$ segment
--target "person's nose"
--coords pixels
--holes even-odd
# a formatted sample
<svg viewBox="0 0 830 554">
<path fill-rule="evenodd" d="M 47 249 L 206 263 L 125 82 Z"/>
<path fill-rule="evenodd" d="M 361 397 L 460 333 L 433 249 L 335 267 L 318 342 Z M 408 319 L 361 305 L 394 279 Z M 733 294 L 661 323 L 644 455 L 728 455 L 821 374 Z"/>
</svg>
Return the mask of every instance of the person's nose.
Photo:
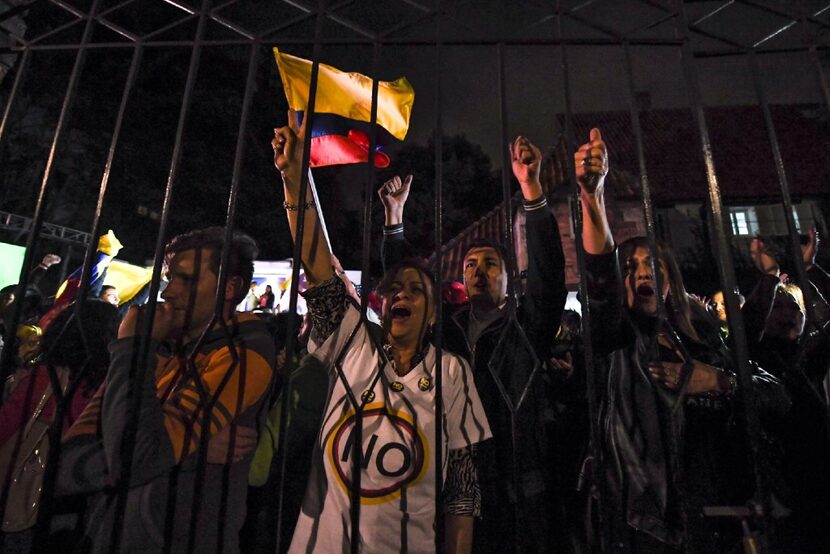
<svg viewBox="0 0 830 554">
<path fill-rule="evenodd" d="M 652 274 L 651 269 L 648 264 L 639 264 L 635 272 L 635 277 L 637 281 L 647 280 L 648 281 L 652 281 Z"/>
<path fill-rule="evenodd" d="M 401 289 L 394 294 L 392 298 L 393 303 L 397 302 L 401 300 L 408 300 L 409 296 L 405 289 Z"/>
</svg>

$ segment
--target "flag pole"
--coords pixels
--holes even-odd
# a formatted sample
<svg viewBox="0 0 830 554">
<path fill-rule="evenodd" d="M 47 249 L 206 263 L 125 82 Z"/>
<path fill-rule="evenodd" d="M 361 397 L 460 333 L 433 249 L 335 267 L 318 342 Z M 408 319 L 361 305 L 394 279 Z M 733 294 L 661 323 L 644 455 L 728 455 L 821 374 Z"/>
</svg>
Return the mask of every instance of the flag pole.
<svg viewBox="0 0 830 554">
<path fill-rule="evenodd" d="M 312 173 L 310 166 L 308 172 L 308 182 L 314 203 L 315 209 L 321 226 L 322 232 L 327 244 L 329 251 L 333 252 L 329 236 L 321 208 Z"/>
</svg>

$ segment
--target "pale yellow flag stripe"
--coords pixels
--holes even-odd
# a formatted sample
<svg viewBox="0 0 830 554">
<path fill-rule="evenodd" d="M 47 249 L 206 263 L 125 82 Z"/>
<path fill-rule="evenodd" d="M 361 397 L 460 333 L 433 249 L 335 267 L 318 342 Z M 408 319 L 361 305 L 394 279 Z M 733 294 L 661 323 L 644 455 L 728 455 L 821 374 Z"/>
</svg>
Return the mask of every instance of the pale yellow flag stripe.
<svg viewBox="0 0 830 554">
<path fill-rule="evenodd" d="M 359 73 L 347 73 L 325 64 L 319 64 L 318 82 L 315 104 L 315 113 L 328 113 L 360 121 L 371 122 L 371 105 L 372 79 Z M 403 140 L 408 130 L 410 117 L 414 101 L 414 89 L 404 76 L 394 81 L 379 81 L 378 88 L 377 123 L 399 140 Z M 312 66 L 312 61 L 282 53 L 274 47 L 274 54 L 279 70 L 289 107 L 299 112 L 307 109 Z"/>
</svg>

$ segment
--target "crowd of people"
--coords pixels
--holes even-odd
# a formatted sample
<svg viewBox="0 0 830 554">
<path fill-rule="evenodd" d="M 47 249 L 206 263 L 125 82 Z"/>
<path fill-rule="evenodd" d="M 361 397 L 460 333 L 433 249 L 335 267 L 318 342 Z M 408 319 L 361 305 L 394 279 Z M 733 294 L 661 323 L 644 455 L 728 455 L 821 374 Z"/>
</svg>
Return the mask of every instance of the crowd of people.
<svg viewBox="0 0 830 554">
<path fill-rule="evenodd" d="M 91 287 L 89 295 L 50 308 L 27 294 L 10 348 L 14 354 L 0 409 L 0 465 L 4 553 L 50 548 L 82 552 L 273 552 L 277 544 L 289 552 L 450 552 L 738 552 L 743 548 L 779 552 L 824 552 L 830 544 L 830 421 L 828 417 L 828 366 L 830 362 L 830 276 L 815 263 L 820 237 L 813 229 L 801 252 L 809 291 L 783 279 L 775 252 L 759 238 L 750 245 L 758 283 L 740 302 L 749 357 L 739 361 L 722 290 L 708 299 L 688 293 L 671 246 L 639 237 L 616 243 L 605 212 L 605 181 L 609 168 L 608 150 L 598 128 L 573 155 L 581 202 L 590 330 L 576 312 L 566 309 L 565 260 L 558 226 L 540 185 L 541 151 L 522 135 L 510 144 L 510 165 L 524 204 L 528 266 L 522 287 L 511 279 L 509 246 L 483 239 L 470 242 L 463 259 L 462 285 L 443 287 L 404 232 L 405 205 L 418 188 L 411 176 L 392 177 L 378 191 L 385 215 L 381 251 L 384 273 L 375 290 L 377 316 L 361 313 L 361 299 L 331 250 L 322 228 L 320 208 L 301 173 L 305 128 L 292 125 L 276 129 L 272 144 L 292 240 L 301 240 L 307 316 L 273 312 L 275 298 L 270 286 L 258 296 L 252 272 L 258 248 L 252 238 L 234 231 L 224 278 L 218 274 L 226 229 L 212 226 L 174 237 L 166 247 L 163 303 L 135 301 L 126 309 L 114 287 Z M 11 289 L 3 289 L 2 322 L 8 329 L 16 305 Z M 56 464 L 49 502 L 39 497 L 49 460 Z M 591 366 L 585 365 L 586 335 L 591 336 Z M 47 256 L 34 277 L 57 262 Z M 296 346 L 287 344 L 290 328 L 297 331 Z"/>
</svg>

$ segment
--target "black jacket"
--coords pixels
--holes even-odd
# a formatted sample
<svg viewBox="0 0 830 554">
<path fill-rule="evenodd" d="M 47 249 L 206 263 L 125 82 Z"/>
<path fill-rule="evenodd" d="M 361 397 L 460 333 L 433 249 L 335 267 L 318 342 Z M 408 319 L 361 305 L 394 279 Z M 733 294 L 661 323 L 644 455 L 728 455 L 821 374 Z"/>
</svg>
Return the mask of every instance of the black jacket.
<svg viewBox="0 0 830 554">
<path fill-rule="evenodd" d="M 482 332 L 475 344 L 468 344 L 467 335 L 471 306 L 444 306 L 443 348 L 466 358 L 471 363 L 477 388 L 494 437 L 476 447 L 476 466 L 482 493 L 482 521 L 477 522 L 474 537 L 474 552 L 549 552 L 559 550 L 552 532 L 558 527 L 551 514 L 556 499 L 551 498 L 550 452 L 554 447 L 546 430 L 550 412 L 550 392 L 541 364 L 549 354 L 559 325 L 567 294 L 564 273 L 564 257 L 557 224 L 550 212 L 544 208 L 526 212 L 528 263 L 526 292 L 517 303 L 514 317 L 508 308 Z M 385 236 L 382 245 L 382 257 L 386 268 L 413 254 L 413 249 L 401 233 Z M 518 534 L 515 527 L 517 520 L 520 526 Z"/>
<path fill-rule="evenodd" d="M 615 516 L 614 542 L 625 542 L 636 529 L 663 543 L 677 546 L 684 542 L 688 551 L 718 551 L 723 544 L 717 542 L 717 523 L 702 518 L 701 506 L 745 503 L 747 462 L 742 442 L 735 440 L 743 432 L 735 429 L 735 400 L 723 394 L 688 395 L 677 411 L 671 411 L 677 396 L 651 381 L 647 366 L 651 356 L 653 333 L 644 322 L 635 322 L 623 306 L 622 287 L 615 253 L 604 255 L 585 255 L 595 354 L 610 356 L 606 386 L 601 402 L 600 438 L 606 479 L 608 511 Z M 784 413 L 788 407 L 788 401 L 777 379 L 757 368 L 753 380 L 762 410 Z M 693 358 L 727 370 L 732 365 L 725 352 L 681 334 L 681 339 Z"/>
</svg>

